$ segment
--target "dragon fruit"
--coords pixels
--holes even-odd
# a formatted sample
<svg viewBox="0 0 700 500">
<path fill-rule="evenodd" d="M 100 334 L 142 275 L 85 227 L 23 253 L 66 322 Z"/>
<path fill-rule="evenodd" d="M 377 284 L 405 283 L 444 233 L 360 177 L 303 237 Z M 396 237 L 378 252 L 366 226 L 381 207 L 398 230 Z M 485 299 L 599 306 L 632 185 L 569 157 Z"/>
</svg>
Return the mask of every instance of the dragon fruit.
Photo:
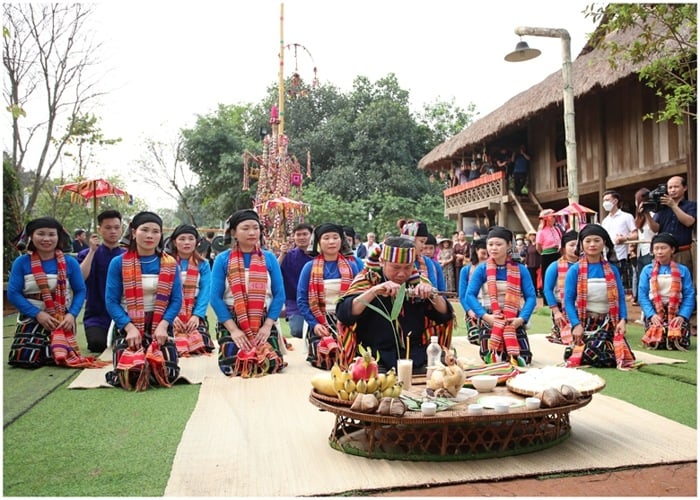
<svg viewBox="0 0 700 500">
<path fill-rule="evenodd" d="M 361 380 L 367 381 L 372 377 L 378 377 L 378 367 L 377 360 L 373 359 L 371 348 L 364 348 L 361 344 L 357 347 L 360 354 L 361 355 L 356 357 L 350 367 L 350 371 L 354 382 Z"/>
</svg>

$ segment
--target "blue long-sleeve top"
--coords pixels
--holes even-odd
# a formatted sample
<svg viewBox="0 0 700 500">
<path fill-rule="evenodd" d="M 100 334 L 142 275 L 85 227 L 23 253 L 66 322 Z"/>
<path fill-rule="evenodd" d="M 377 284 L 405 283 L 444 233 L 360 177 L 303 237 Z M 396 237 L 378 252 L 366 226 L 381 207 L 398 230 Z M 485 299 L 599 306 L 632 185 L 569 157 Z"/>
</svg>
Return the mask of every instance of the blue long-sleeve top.
<svg viewBox="0 0 700 500">
<path fill-rule="evenodd" d="M 487 312 L 478 297 L 479 291 L 487 283 L 486 268 L 486 262 L 477 265 L 468 281 L 466 299 L 468 308 L 474 311 L 478 318 L 482 318 Z M 520 273 L 520 286 L 524 302 L 519 312 L 518 317 L 523 319 L 527 323 L 534 310 L 537 301 L 535 288 L 526 266 L 521 263 L 517 263 Z M 507 270 L 505 266 L 497 266 L 496 275 L 496 281 L 506 281 L 507 277 Z"/>
<path fill-rule="evenodd" d="M 551 263 L 546 269 L 543 282 L 543 293 L 549 306 L 559 303 L 558 282 L 558 260 Z M 568 268 L 569 268 L 574 264 L 569 261 Z"/>
<path fill-rule="evenodd" d="M 577 293 L 577 285 L 579 273 L 579 263 L 577 262 L 571 266 L 567 272 L 565 283 L 564 303 L 566 314 L 569 319 L 572 329 L 581 323 L 576 305 Z M 627 320 L 627 311 L 624 290 L 618 270 L 615 265 L 610 265 L 615 276 L 618 294 L 619 319 L 623 319 Z M 602 262 L 588 264 L 588 281 L 594 280 L 600 281 L 605 279 Z"/>
<path fill-rule="evenodd" d="M 313 331 L 314 327 L 319 323 L 311 312 L 309 304 L 309 296 L 308 291 L 311 272 L 313 265 L 313 260 L 305 264 L 300 274 L 297 290 L 297 306 L 300 312 L 309 326 L 310 331 Z M 329 279 L 340 279 L 341 275 L 338 266 L 337 261 L 326 261 L 324 264 L 324 280 Z M 355 259 L 347 259 L 351 269 L 353 277 L 359 272 Z"/>
<path fill-rule="evenodd" d="M 207 260 L 203 260 L 198 266 L 199 274 L 199 280 L 197 285 L 198 289 L 196 293 L 195 302 L 192 313 L 193 315 L 203 319 L 206 318 L 207 309 L 210 301 L 211 281 L 211 266 Z M 179 264 L 181 271 L 181 281 L 184 285 L 184 277 L 189 266 L 189 260 L 182 259 Z"/>
<path fill-rule="evenodd" d="M 446 285 L 443 272 L 441 268 L 437 262 L 432 259 L 428 257 L 423 256 L 425 261 L 428 274 L 427 278 L 428 278 L 434 287 L 440 291 L 446 291 Z M 416 261 L 416 269 L 420 270 L 420 266 L 418 261 Z"/>
<path fill-rule="evenodd" d="M 228 261 L 231 249 L 227 249 L 216 256 L 212 270 L 210 303 L 217 317 L 218 321 L 222 323 L 234 317 L 224 299 L 225 293 L 228 288 L 227 273 Z M 283 279 L 276 256 L 270 250 L 262 250 L 267 269 L 269 279 L 268 284 L 268 298 L 266 298 L 267 312 L 266 317 L 276 321 L 279 317 L 285 302 L 285 293 Z M 252 253 L 243 253 L 245 270 L 249 268 Z"/>
<path fill-rule="evenodd" d="M 474 266 L 470 263 L 461 268 L 459 277 L 458 288 L 458 295 L 460 303 L 466 314 L 470 309 L 467 300 L 467 292 L 469 280 L 470 276 L 469 276 L 471 268 Z"/>
<path fill-rule="evenodd" d="M 681 281 L 681 301 L 678 312 L 685 320 L 689 320 L 694 310 L 696 293 L 693 282 L 691 273 L 686 266 L 682 264 L 678 264 Z M 651 318 L 656 312 L 650 294 L 650 281 L 653 268 L 653 263 L 645 266 L 640 273 L 639 281 L 638 300 L 644 314 L 645 318 Z M 670 265 L 661 265 L 659 268 L 659 275 L 671 275 Z M 665 305 L 668 302 L 664 301 Z"/>
<path fill-rule="evenodd" d="M 24 254 L 14 260 L 8 279 L 7 292 L 8 301 L 23 315 L 34 318 L 44 309 L 36 305 L 36 300 L 31 301 L 24 295 L 40 292 L 32 276 L 31 265 L 31 259 L 29 254 Z M 67 312 L 77 318 L 86 298 L 86 288 L 78 262 L 74 257 L 65 255 L 67 278 L 71 295 L 70 304 L 66 304 Z M 54 281 L 58 270 L 57 259 L 41 260 L 42 268 L 49 279 L 49 282 Z M 49 276 L 53 274 L 54 280 Z M 30 286 L 25 289 L 25 285 Z"/>
<path fill-rule="evenodd" d="M 122 269 L 124 254 L 114 258 L 110 263 L 108 270 L 105 298 L 107 310 L 114 321 L 118 329 L 122 330 L 131 320 L 122 302 L 124 298 L 124 291 Z M 162 317 L 171 325 L 179 312 L 182 304 L 182 289 L 179 266 L 177 266 L 168 305 Z M 149 275 L 156 276 L 160 274 L 160 258 L 156 258 L 152 255 L 143 257 L 139 256 L 142 275 Z M 155 302 L 152 297 L 148 299 L 144 296 L 145 312 L 151 311 L 146 304 L 151 304 Z"/>
</svg>

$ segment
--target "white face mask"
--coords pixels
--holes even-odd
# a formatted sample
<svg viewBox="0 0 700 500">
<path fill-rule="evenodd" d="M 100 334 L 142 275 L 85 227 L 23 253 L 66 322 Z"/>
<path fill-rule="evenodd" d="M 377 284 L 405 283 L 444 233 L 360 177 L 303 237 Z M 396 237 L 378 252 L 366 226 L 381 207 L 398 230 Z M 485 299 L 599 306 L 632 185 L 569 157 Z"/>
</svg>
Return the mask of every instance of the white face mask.
<svg viewBox="0 0 700 500">
<path fill-rule="evenodd" d="M 603 204 L 604 211 L 605 210 L 609 212 L 611 211 L 614 205 L 613 202 L 609 201 L 604 201 Z"/>
</svg>

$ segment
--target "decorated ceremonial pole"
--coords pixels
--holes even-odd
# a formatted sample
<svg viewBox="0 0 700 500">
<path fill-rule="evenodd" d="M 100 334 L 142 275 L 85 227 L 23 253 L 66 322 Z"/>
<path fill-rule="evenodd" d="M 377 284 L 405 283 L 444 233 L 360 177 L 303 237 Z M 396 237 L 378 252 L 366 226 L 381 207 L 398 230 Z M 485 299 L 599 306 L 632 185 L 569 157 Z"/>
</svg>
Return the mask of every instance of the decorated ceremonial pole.
<svg viewBox="0 0 700 500">
<path fill-rule="evenodd" d="M 279 65 L 278 105 L 279 119 L 278 133 L 281 137 L 284 133 L 285 93 L 284 70 L 284 54 L 285 50 L 284 43 L 284 3 L 280 3 L 280 42 Z M 281 152 L 281 143 L 280 145 L 280 154 Z"/>
</svg>

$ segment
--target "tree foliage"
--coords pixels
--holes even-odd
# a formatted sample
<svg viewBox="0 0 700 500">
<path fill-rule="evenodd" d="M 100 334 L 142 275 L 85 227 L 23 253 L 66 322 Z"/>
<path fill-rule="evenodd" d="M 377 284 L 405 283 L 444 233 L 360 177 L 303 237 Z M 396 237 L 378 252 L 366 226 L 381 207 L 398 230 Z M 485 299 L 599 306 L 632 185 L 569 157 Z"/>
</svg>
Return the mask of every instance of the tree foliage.
<svg viewBox="0 0 700 500">
<path fill-rule="evenodd" d="M 677 125 L 681 125 L 685 116 L 696 120 L 697 83 L 697 4 L 667 3 L 650 4 L 636 3 L 615 3 L 603 7 L 589 6 L 586 10 L 586 17 L 592 17 L 596 23 L 600 21 L 600 35 L 632 28 L 639 30 L 640 34 L 631 45 L 623 45 L 613 42 L 601 42 L 602 46 L 610 50 L 610 64 L 614 68 L 620 57 L 626 58 L 634 63 L 645 63 L 639 74 L 640 80 L 655 91 L 665 102 L 665 106 L 655 115 L 647 115 L 646 118 L 655 118 L 659 121 L 671 121 Z"/>
<path fill-rule="evenodd" d="M 5 276 L 8 274 L 14 259 L 18 254 L 11 243 L 14 237 L 18 235 L 22 227 L 21 212 L 20 214 L 21 191 L 20 184 L 11 162 L 7 154 L 3 154 L 3 245 L 4 249 L 3 256 L 3 267 Z"/>
<path fill-rule="evenodd" d="M 101 94 L 96 88 L 95 58 L 99 45 L 93 43 L 89 22 L 94 7 L 89 4 L 63 4 L 5 3 L 3 13 L 3 61 L 7 76 L 3 94 L 12 118 L 12 139 L 11 164 L 21 182 L 26 178 L 22 173 L 29 172 L 28 185 L 22 184 L 28 196 L 24 211 L 31 214 L 42 188 L 49 178 L 54 167 L 59 162 L 64 148 L 73 135 L 76 120 L 83 116 L 85 106 Z M 67 133 L 61 136 L 57 133 L 64 121 Z"/>
<path fill-rule="evenodd" d="M 313 224 L 330 221 L 352 226 L 359 233 L 397 231 L 396 221 L 401 218 L 423 219 L 433 232 L 447 233 L 454 224 L 444 218 L 442 193 L 439 183 L 431 183 L 425 173 L 416 168 L 419 159 L 448 136 L 466 127 L 474 117 L 474 105 L 464 111 L 452 102 L 438 102 L 424 107 L 423 115 L 414 116 L 409 107 L 409 93 L 400 87 L 395 75 L 390 74 L 374 82 L 360 75 L 356 78 L 350 91 L 345 94 L 332 85 L 320 85 L 305 97 L 285 100 L 284 130 L 289 139 L 289 154 L 297 157 L 303 167 L 308 150 L 312 159 L 312 179 L 304 179 L 303 201 L 312 205 L 307 221 Z M 260 128 L 270 131 L 270 108 L 278 102 L 277 86 L 269 86 L 267 97 L 257 105 L 220 106 L 215 112 L 198 118 L 193 128 L 183 131 L 183 154 L 191 169 L 199 175 L 200 184 L 188 191 L 193 207 L 201 205 L 205 210 L 192 209 L 203 216 L 200 224 L 216 227 L 234 209 L 251 207 L 256 187 L 252 181 L 249 192 L 242 191 L 242 156 L 244 151 L 258 153 L 262 150 Z"/>
</svg>

